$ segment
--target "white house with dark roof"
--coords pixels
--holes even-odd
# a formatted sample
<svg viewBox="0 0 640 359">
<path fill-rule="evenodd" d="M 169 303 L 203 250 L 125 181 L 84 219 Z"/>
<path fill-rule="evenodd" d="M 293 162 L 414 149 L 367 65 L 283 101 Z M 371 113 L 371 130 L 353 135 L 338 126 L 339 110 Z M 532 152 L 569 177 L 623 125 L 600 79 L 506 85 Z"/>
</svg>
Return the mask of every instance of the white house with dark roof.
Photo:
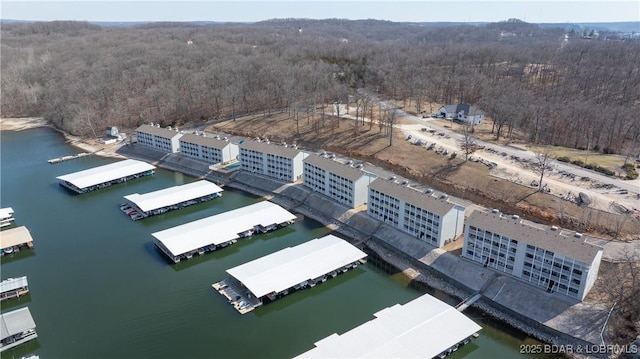
<svg viewBox="0 0 640 359">
<path fill-rule="evenodd" d="M 307 154 L 295 148 L 282 145 L 278 145 L 260 141 L 245 141 L 239 145 L 239 157 L 241 165 L 241 169 L 250 172 L 265 175 L 280 180 L 288 182 L 295 182 L 302 177 L 303 171 L 303 160 Z"/>
<path fill-rule="evenodd" d="M 211 164 L 225 163 L 237 158 L 239 154 L 239 148 L 237 144 L 232 143 L 228 140 L 215 137 L 209 137 L 204 134 L 200 135 L 190 133 L 182 136 L 179 140 L 180 151 L 184 156 L 195 159 L 204 161 Z"/>
<path fill-rule="evenodd" d="M 596 280 L 604 248 L 585 242 L 586 237 L 578 233 L 569 233 L 555 227 L 546 227 L 522 220 L 517 216 L 506 216 L 494 210 L 490 213 L 475 210 L 466 221 L 465 237 L 462 256 L 484 265 L 506 273 L 541 287 L 548 292 L 557 292 L 580 300 L 584 299 Z"/>
<path fill-rule="evenodd" d="M 465 207 L 451 202 L 445 197 L 437 197 L 427 192 L 422 192 L 407 185 L 400 184 L 389 180 L 378 178 L 369 185 L 368 214 L 373 217 L 391 225 L 414 236 L 419 239 L 437 247 L 441 247 L 447 243 L 454 240 L 463 232 Z"/>
<path fill-rule="evenodd" d="M 184 135 L 177 130 L 169 127 L 163 128 L 158 125 L 149 125 L 145 124 L 136 129 L 136 138 L 137 144 L 160 150 L 165 152 L 174 153 L 178 152 L 180 148 L 179 145 L 179 139 Z"/>
<path fill-rule="evenodd" d="M 304 175 L 303 180 L 304 185 L 314 191 L 327 196 L 340 203 L 352 208 L 359 207 L 367 202 L 368 194 L 368 186 L 377 176 L 371 173 L 363 171 L 361 165 L 343 164 L 332 159 L 319 155 L 311 154 L 303 160 Z"/>
<path fill-rule="evenodd" d="M 457 120 L 472 125 L 476 125 L 482 123 L 484 117 L 484 113 L 476 108 L 470 105 L 466 104 L 459 104 L 455 105 L 448 105 L 444 106 L 439 109 L 437 115 L 448 119 Z"/>
</svg>

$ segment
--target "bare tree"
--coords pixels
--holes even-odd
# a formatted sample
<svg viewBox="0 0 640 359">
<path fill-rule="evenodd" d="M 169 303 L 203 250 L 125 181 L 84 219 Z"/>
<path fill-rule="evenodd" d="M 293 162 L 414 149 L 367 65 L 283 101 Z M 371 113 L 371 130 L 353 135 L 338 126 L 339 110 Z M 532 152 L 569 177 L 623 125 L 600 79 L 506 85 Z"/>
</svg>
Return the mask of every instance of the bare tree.
<svg viewBox="0 0 640 359">
<path fill-rule="evenodd" d="M 471 135 L 470 125 L 463 125 L 463 137 L 460 141 L 461 148 L 465 155 L 465 162 L 468 161 L 470 155 L 476 152 L 478 148 L 477 144 L 475 140 Z"/>
<path fill-rule="evenodd" d="M 533 170 L 540 174 L 540 177 L 538 183 L 538 190 L 540 193 L 543 189 L 543 181 L 546 171 L 551 169 L 550 165 L 555 158 L 551 151 L 548 147 L 547 149 L 540 153 L 536 153 L 534 166 Z"/>
</svg>

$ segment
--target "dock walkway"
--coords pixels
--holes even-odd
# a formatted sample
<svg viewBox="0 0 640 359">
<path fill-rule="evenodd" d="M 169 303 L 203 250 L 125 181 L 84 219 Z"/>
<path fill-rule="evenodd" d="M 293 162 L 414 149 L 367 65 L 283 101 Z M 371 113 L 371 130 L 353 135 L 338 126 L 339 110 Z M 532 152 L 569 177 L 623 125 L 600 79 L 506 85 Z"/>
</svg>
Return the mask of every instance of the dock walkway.
<svg viewBox="0 0 640 359">
<path fill-rule="evenodd" d="M 100 149 L 92 152 L 87 152 L 79 153 L 74 155 L 70 155 L 54 158 L 47 161 L 50 164 L 55 164 L 67 161 L 93 155 L 98 152 L 102 150 Z"/>
<path fill-rule="evenodd" d="M 456 306 L 456 308 L 459 312 L 463 312 L 465 310 L 482 297 L 482 294 L 478 293 L 476 293 L 476 294 L 466 299 L 462 302 Z"/>
</svg>

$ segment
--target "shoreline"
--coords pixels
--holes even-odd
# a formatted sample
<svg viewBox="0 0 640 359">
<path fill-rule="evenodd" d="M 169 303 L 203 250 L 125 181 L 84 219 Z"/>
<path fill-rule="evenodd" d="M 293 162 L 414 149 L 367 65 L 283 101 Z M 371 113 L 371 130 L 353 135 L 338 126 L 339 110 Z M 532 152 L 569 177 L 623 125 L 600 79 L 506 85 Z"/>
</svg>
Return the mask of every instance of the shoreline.
<svg viewBox="0 0 640 359">
<path fill-rule="evenodd" d="M 0 131 L 20 131 L 42 127 L 48 127 L 62 134 L 67 142 L 73 146 L 90 153 L 104 157 L 125 159 L 126 157 L 116 153 L 122 144 L 103 145 L 98 143 L 92 144 L 78 137 L 56 128 L 43 118 L 39 117 L 27 117 L 25 118 L 0 118 Z"/>
<path fill-rule="evenodd" d="M 354 242 L 358 242 L 377 254 L 381 260 L 400 271 L 412 282 L 430 289 L 439 290 L 455 298 L 463 299 L 470 294 L 467 286 L 437 268 L 424 263 L 381 239 L 355 226 L 347 218 L 334 218 L 331 212 L 324 211 L 319 208 L 306 206 L 308 195 L 303 199 L 284 192 L 275 193 L 264 185 L 259 185 L 237 172 L 227 177 L 208 170 L 208 166 L 203 166 L 199 161 L 191 166 L 191 161 L 173 161 L 171 156 L 165 159 L 163 154 L 151 152 L 138 152 L 133 146 L 122 148 L 122 144 L 110 145 L 108 150 L 96 152 L 99 156 L 123 158 L 136 158 L 156 164 L 160 167 L 193 176 L 219 181 L 233 188 L 264 197 L 323 224 L 350 238 Z M 484 298 L 471 306 L 524 334 L 551 345 L 560 345 L 559 340 L 567 341 L 568 337 L 580 342 L 583 340 L 570 334 L 560 332 L 564 338 L 558 338 L 558 330 L 541 323 L 531 325 L 535 320 L 519 313 L 511 313 L 499 303 Z M 26 121 L 9 121 L 16 131 L 38 127 L 53 127 L 42 119 L 26 119 Z M 92 144 L 53 128 L 63 135 L 70 144 L 83 150 L 93 152 L 97 150 Z M 6 125 L 6 119 L 0 119 L 2 130 L 9 130 Z"/>
</svg>

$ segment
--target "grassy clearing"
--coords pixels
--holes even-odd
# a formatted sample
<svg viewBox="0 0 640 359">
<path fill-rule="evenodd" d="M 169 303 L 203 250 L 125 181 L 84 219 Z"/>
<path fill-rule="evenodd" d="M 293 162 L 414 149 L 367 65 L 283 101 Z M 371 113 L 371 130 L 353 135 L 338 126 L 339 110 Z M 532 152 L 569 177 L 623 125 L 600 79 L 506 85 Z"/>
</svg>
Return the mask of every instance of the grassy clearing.
<svg viewBox="0 0 640 359">
<path fill-rule="evenodd" d="M 589 164 L 595 164 L 602 167 L 615 168 L 613 167 L 620 168 L 624 163 L 624 156 L 611 154 L 603 154 L 598 152 L 581 150 L 555 146 L 528 146 L 528 150 L 538 153 L 542 153 L 548 149 L 554 157 L 561 157 L 565 156 L 570 158 L 570 160 L 579 160 Z"/>
</svg>

